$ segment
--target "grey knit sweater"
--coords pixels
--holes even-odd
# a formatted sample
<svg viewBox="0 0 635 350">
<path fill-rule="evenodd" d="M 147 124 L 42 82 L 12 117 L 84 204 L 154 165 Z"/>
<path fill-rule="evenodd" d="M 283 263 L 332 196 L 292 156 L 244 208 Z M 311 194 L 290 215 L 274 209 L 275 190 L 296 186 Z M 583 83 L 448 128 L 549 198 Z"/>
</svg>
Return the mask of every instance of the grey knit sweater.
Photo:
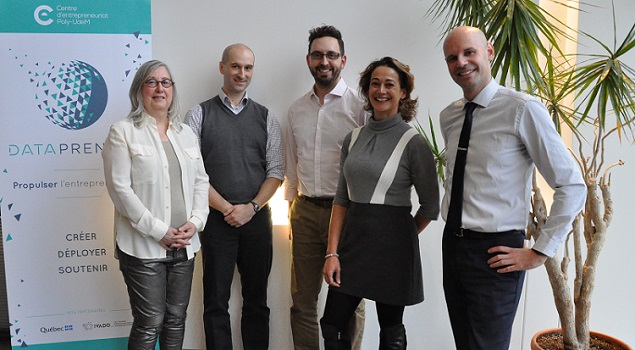
<svg viewBox="0 0 635 350">
<path fill-rule="evenodd" d="M 343 206 L 348 207 L 350 201 L 367 204 L 371 203 L 395 206 L 412 206 L 411 196 L 413 184 L 417 194 L 420 206 L 417 212 L 418 216 L 435 220 L 439 213 L 439 191 L 433 155 L 424 138 L 418 134 L 411 138 L 407 139 L 403 153 L 394 155 L 398 159 L 392 166 L 389 161 L 393 152 L 405 133 L 412 129 L 402 118 L 399 113 L 387 119 L 378 122 L 371 118 L 366 126 L 362 127 L 350 151 L 351 133 L 347 135 L 344 141 L 341 154 L 341 167 L 339 183 L 334 203 Z M 388 178 L 389 183 L 377 186 L 382 173 L 388 173 L 388 177 L 384 174 L 384 179 Z"/>
</svg>

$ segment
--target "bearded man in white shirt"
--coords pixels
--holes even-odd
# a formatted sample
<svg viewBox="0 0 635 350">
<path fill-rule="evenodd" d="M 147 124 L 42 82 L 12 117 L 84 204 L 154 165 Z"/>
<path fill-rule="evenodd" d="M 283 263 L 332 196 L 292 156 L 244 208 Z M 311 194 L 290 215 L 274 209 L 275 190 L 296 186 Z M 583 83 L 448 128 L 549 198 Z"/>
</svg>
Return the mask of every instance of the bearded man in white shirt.
<svg viewBox="0 0 635 350">
<path fill-rule="evenodd" d="M 285 142 L 285 168 L 286 178 L 285 199 L 289 201 L 292 242 L 292 269 L 291 292 L 293 303 L 290 310 L 290 318 L 295 350 L 319 350 L 320 339 L 317 318 L 317 301 L 323 283 L 322 272 L 327 247 L 328 229 L 333 199 L 336 191 L 339 174 L 340 152 L 344 137 L 353 129 L 364 124 L 367 118 L 362 101 L 356 91 L 348 87 L 339 74 L 346 64 L 342 34 L 334 27 L 325 25 L 309 31 L 309 48 L 306 61 L 315 83 L 309 92 L 294 102 L 289 109 Z M 364 324 L 364 301 L 358 307 L 349 327 L 349 333 L 353 349 L 360 350 Z"/>
<path fill-rule="evenodd" d="M 509 348 L 512 325 L 522 290 L 525 271 L 542 265 L 549 256 L 553 256 L 569 232 L 571 223 L 584 206 L 586 188 L 579 168 L 557 132 L 546 108 L 540 101 L 526 94 L 502 87 L 492 79 L 490 63 L 494 57 L 494 48 L 479 29 L 471 27 L 457 27 L 450 32 L 443 43 L 444 56 L 452 79 L 462 88 L 464 97 L 445 108 L 440 114 L 441 128 L 447 151 L 447 173 L 441 213 L 446 221 L 443 239 L 444 290 L 457 350 L 505 350 Z M 530 204 L 533 167 L 538 169 L 555 193 L 549 217 L 542 230 L 541 236 L 529 249 L 524 242 Z M 470 119 L 469 141 L 465 144 L 462 130 Z M 455 165 L 465 156 L 464 167 Z"/>
</svg>

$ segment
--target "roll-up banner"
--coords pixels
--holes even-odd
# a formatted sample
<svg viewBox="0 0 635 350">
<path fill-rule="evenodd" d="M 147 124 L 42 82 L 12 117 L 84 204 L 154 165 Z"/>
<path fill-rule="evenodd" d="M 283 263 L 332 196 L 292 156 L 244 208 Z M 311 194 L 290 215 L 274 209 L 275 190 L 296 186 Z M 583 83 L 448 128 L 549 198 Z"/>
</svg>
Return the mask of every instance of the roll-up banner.
<svg viewBox="0 0 635 350">
<path fill-rule="evenodd" d="M 113 222 L 113 207 L 105 188 L 101 152 L 110 124 L 125 117 L 130 109 L 128 92 L 133 76 L 140 65 L 151 58 L 151 0 L 60 0 L 0 0 L 0 202 L 12 349 L 125 349 L 132 319 L 126 289 L 114 255 Z"/>
</svg>

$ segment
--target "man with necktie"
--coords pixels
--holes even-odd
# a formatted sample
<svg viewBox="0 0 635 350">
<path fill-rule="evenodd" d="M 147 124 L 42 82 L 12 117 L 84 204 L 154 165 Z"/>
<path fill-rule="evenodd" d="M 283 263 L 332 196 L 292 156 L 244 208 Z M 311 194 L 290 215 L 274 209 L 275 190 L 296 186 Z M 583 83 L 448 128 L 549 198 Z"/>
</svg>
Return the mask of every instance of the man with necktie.
<svg viewBox="0 0 635 350">
<path fill-rule="evenodd" d="M 528 95 L 500 86 L 492 77 L 490 63 L 494 57 L 494 48 L 480 29 L 465 26 L 454 28 L 448 35 L 443 44 L 444 57 L 451 77 L 463 90 L 464 97 L 452 103 L 440 113 L 440 123 L 447 150 L 447 172 L 444 197 L 442 203 L 442 214 L 446 220 L 443 239 L 444 291 L 457 350 L 505 350 L 509 348 L 512 325 L 522 290 L 525 271 L 542 265 L 548 257 L 553 256 L 570 231 L 571 223 L 584 206 L 586 188 L 579 168 L 557 132 L 546 108 L 540 101 Z M 528 218 L 534 165 L 555 192 L 549 217 L 542 230 L 541 236 L 530 248 L 525 245 L 525 230 Z"/>
</svg>

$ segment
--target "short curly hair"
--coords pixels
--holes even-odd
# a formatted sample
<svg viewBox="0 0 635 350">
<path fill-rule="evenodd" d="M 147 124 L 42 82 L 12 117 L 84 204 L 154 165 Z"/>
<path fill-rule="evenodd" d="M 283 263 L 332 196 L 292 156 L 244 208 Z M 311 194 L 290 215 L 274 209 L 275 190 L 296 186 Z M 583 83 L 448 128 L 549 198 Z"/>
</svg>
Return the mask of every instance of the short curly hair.
<svg viewBox="0 0 635 350">
<path fill-rule="evenodd" d="M 373 71 L 377 68 L 383 66 L 391 68 L 398 74 L 400 86 L 407 92 L 405 98 L 401 99 L 399 105 L 399 112 L 405 121 L 409 122 L 415 117 L 418 104 L 418 97 L 413 99 L 410 94 L 414 89 L 414 77 L 410 71 L 409 66 L 402 63 L 396 59 L 388 56 L 371 62 L 364 71 L 360 73 L 359 89 L 361 94 L 365 100 L 365 110 L 372 112 L 373 108 L 372 108 L 368 94 L 369 92 L 370 82 Z"/>
</svg>

